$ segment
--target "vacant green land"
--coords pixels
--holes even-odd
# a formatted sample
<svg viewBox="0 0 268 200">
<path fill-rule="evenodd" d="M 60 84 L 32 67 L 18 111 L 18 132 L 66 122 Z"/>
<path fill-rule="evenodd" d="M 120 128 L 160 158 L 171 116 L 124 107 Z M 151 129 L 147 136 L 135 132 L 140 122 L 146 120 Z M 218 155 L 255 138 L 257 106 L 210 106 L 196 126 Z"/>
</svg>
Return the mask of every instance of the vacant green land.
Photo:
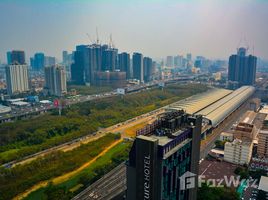
<svg viewBox="0 0 268 200">
<path fill-rule="evenodd" d="M 24 191 L 34 185 L 41 181 L 48 180 L 55 177 L 59 176 L 67 172 L 69 172 L 79 167 L 99 154 L 108 146 L 112 144 L 116 140 L 120 138 L 120 135 L 113 134 L 109 134 L 97 140 L 81 146 L 73 150 L 65 152 L 58 151 L 50 154 L 24 165 L 18 165 L 13 168 L 9 169 L 0 168 L 0 183 L 1 181 L 0 190 L 0 199 L 9 199 Z"/>
<path fill-rule="evenodd" d="M 77 194 L 83 190 L 88 186 L 97 180 L 117 166 L 128 158 L 129 150 L 132 144 L 128 142 L 127 143 L 123 142 L 114 147 L 110 150 L 103 156 L 91 165 L 85 169 L 75 176 L 69 179 L 69 180 L 57 185 L 52 184 L 33 192 L 26 198 L 23 200 L 45 200 L 70 199 Z"/>
<path fill-rule="evenodd" d="M 77 104 L 63 110 L 63 116 L 58 116 L 56 110 L 54 112 L 31 119 L 18 121 L 11 123 L 7 123 L 0 125 L 0 164 L 2 164 L 48 148 L 94 132 L 100 127 L 107 127 L 145 113 L 187 97 L 208 90 L 207 86 L 196 84 L 191 84 L 187 85 L 169 85 L 163 90 L 158 88 L 124 96 L 123 98 L 119 96 L 108 98 Z"/>
</svg>

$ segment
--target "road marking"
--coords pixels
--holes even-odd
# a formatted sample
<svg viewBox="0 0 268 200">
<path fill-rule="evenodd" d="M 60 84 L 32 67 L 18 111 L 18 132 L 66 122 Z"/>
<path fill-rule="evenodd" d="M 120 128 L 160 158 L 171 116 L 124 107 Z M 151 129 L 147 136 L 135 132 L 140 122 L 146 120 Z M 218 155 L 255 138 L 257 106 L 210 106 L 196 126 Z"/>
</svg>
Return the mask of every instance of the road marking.
<svg viewBox="0 0 268 200">
<path fill-rule="evenodd" d="M 203 175 L 208 169 L 212 164 L 211 162 L 206 169 L 205 169 L 201 175 Z"/>
</svg>

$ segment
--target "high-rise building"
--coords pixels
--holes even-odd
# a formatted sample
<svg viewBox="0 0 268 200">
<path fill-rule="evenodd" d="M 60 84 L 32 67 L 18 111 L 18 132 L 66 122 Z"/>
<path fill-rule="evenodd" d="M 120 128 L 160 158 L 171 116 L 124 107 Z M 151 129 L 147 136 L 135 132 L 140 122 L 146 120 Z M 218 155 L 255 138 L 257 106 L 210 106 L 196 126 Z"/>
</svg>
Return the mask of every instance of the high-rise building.
<svg viewBox="0 0 268 200">
<path fill-rule="evenodd" d="M 186 175 L 191 174 L 192 176 L 198 174 L 199 168 L 199 159 L 201 132 L 202 120 L 202 116 L 194 116 L 184 113 L 184 111 L 171 111 L 173 112 L 168 112 L 161 116 L 159 120 L 139 131 L 136 139 L 134 142 L 129 154 L 129 159 L 127 162 L 127 200 L 147 199 L 156 200 L 179 199 L 187 200 L 189 199 L 193 200 L 196 199 L 197 191 L 197 178 L 192 182 L 193 186 L 192 189 L 186 189 L 185 183 L 189 181 L 186 177 Z"/>
<path fill-rule="evenodd" d="M 174 59 L 174 66 L 177 67 L 182 67 L 183 65 L 183 56 L 177 55 L 179 56 L 175 56 Z"/>
<path fill-rule="evenodd" d="M 191 62 L 192 60 L 192 54 L 191 53 L 187 53 L 186 58 L 188 62 Z"/>
<path fill-rule="evenodd" d="M 62 54 L 62 64 L 64 65 L 66 74 L 66 78 L 67 80 L 71 80 L 71 66 L 73 63 L 74 57 L 73 52 L 69 54 L 68 51 L 63 51 Z"/>
<path fill-rule="evenodd" d="M 252 55 L 246 56 L 247 50 L 248 49 L 244 48 L 239 48 L 237 54 L 238 55 L 231 55 L 229 59 L 228 78 L 230 83 L 234 82 L 235 84 L 236 82 L 238 86 L 247 85 L 252 85 L 255 83 L 256 71 L 257 57 L 256 57 Z"/>
<path fill-rule="evenodd" d="M 140 80 L 140 82 L 143 82 L 144 80 L 143 63 L 143 55 L 140 53 L 133 53 L 132 59 L 133 65 L 133 78 L 138 79 L 136 80 Z"/>
<path fill-rule="evenodd" d="M 51 56 L 45 56 L 44 59 L 44 65 L 47 66 L 52 66 L 56 65 L 56 58 Z"/>
<path fill-rule="evenodd" d="M 10 52 L 7 52 L 7 58 L 8 64 L 13 64 L 22 65 L 26 64 L 25 59 L 25 52 L 20 50 L 14 50 Z"/>
<path fill-rule="evenodd" d="M 105 44 L 103 45 L 101 45 L 101 52 L 102 56 L 101 61 L 102 65 L 101 66 L 101 71 L 105 71 L 106 69 L 106 65 L 105 67 L 106 63 L 105 65 L 106 61 L 106 57 L 104 55 L 104 51 L 106 51 L 109 47 L 109 45 Z"/>
<path fill-rule="evenodd" d="M 13 64 L 15 65 L 10 65 L 6 66 L 6 73 L 7 91 L 9 95 L 11 95 L 16 93 L 20 93 L 24 92 L 29 91 L 29 86 L 28 71 L 28 67 L 27 65 L 23 65 Z"/>
<path fill-rule="evenodd" d="M 63 64 L 67 64 L 68 62 L 68 52 L 67 51 L 63 51 L 62 54 L 62 62 Z"/>
<path fill-rule="evenodd" d="M 172 56 L 167 56 L 166 61 L 166 66 L 170 67 L 174 67 L 174 57 Z"/>
<path fill-rule="evenodd" d="M 102 46 L 99 44 L 93 44 L 89 46 L 88 45 L 86 52 L 87 54 L 88 52 L 88 60 L 85 61 L 85 76 L 86 84 L 95 84 L 95 73 L 96 71 L 100 71 L 102 67 Z"/>
<path fill-rule="evenodd" d="M 258 137 L 259 139 L 258 138 L 258 143 L 257 152 L 259 157 L 262 158 L 268 158 L 268 115 L 267 115 L 263 123 L 262 129 L 259 132 Z"/>
<path fill-rule="evenodd" d="M 50 95 L 61 96 L 67 92 L 66 79 L 66 74 L 64 68 L 60 66 L 56 65 L 57 66 L 49 66 L 45 67 L 45 87 L 48 91 Z"/>
<path fill-rule="evenodd" d="M 32 66 L 32 70 L 38 71 L 43 70 L 43 69 L 45 65 L 45 57 L 44 53 L 36 53 L 34 56 L 33 61 L 31 58 L 31 64 L 34 64 L 30 66 Z"/>
<path fill-rule="evenodd" d="M 151 81 L 153 77 L 152 77 L 154 72 L 152 71 L 154 71 L 153 67 L 153 63 L 152 59 L 148 57 L 144 57 L 143 61 L 144 73 L 144 81 L 147 82 Z"/>
<path fill-rule="evenodd" d="M 122 54 L 121 52 L 118 56 L 119 63 L 119 67 L 120 71 L 125 72 L 126 72 L 126 76 L 128 80 L 129 79 L 131 78 L 132 71 L 131 73 L 130 62 L 130 55 L 128 53 L 124 52 Z"/>
<path fill-rule="evenodd" d="M 85 84 L 85 68 L 87 68 L 86 65 L 89 65 L 89 57 L 88 48 L 87 50 L 88 45 L 78 45 L 77 47 L 76 45 L 76 50 L 74 53 L 74 62 L 71 66 L 71 77 L 74 84 L 82 85 Z M 89 71 L 88 72 L 89 74 Z"/>
<path fill-rule="evenodd" d="M 104 60 L 103 66 L 103 70 L 106 71 L 115 71 L 116 67 L 117 69 L 116 63 L 117 65 L 117 58 L 118 50 L 114 48 L 109 48 L 104 51 L 102 56 L 104 57 L 103 62 Z"/>
<path fill-rule="evenodd" d="M 9 51 L 6 53 L 7 57 L 7 63 L 8 65 L 12 64 L 11 55 L 11 51 Z"/>
<path fill-rule="evenodd" d="M 108 51 L 108 46 L 106 45 L 93 44 L 91 45 L 80 45 L 76 47 L 76 51 L 74 53 L 74 62 L 71 67 L 71 73 L 72 79 L 75 84 L 95 84 L 95 72 L 100 71 L 106 71 L 104 70 L 114 71 L 115 69 L 115 58 L 117 54 L 105 54 L 104 52 Z M 114 50 L 110 52 L 116 52 Z"/>
</svg>

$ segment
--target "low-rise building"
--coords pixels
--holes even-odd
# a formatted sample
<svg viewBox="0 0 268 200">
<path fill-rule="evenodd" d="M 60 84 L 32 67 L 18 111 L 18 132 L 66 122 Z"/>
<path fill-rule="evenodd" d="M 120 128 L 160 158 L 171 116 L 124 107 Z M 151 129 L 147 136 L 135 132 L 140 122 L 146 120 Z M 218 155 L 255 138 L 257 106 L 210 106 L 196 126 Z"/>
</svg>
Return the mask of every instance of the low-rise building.
<svg viewBox="0 0 268 200">
<path fill-rule="evenodd" d="M 257 115 L 258 114 L 253 111 L 247 111 L 243 116 L 243 118 L 242 119 L 234 129 L 234 138 L 240 139 L 240 140 L 244 141 L 248 141 L 250 142 L 255 139 L 257 135 L 257 131 L 256 127 L 254 123 L 254 121 Z"/>
<path fill-rule="evenodd" d="M 264 170 L 268 171 L 268 159 L 266 158 L 267 159 L 263 158 L 264 159 L 258 158 L 252 158 L 249 165 L 249 168 L 254 171 L 257 170 Z"/>
<path fill-rule="evenodd" d="M 220 140 L 223 141 L 233 141 L 234 138 L 233 133 L 226 132 L 222 132 L 220 136 Z"/>
<path fill-rule="evenodd" d="M 225 143 L 224 154 L 224 160 L 231 163 L 243 165 L 244 164 L 249 164 L 252 155 L 253 143 L 254 142 L 243 141 L 239 139 L 234 139 L 234 141 L 232 142 L 227 142 Z"/>
<path fill-rule="evenodd" d="M 268 196 L 268 177 L 266 176 L 261 176 L 258 188 L 259 192 L 263 192 L 264 197 L 265 196 Z"/>
</svg>

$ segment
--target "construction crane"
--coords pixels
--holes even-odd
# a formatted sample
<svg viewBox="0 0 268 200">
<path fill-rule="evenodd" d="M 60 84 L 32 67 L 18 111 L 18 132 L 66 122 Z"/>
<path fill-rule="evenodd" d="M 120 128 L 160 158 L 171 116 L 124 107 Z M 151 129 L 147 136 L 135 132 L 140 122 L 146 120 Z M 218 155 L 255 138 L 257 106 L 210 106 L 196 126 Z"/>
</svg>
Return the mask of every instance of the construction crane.
<svg viewBox="0 0 268 200">
<path fill-rule="evenodd" d="M 111 48 L 115 48 L 115 46 L 112 39 L 112 34 L 110 34 L 109 47 Z"/>
<path fill-rule="evenodd" d="M 98 45 L 100 41 L 99 41 L 98 28 L 96 26 L 96 42 Z"/>
<path fill-rule="evenodd" d="M 86 34 L 89 39 L 91 43 L 94 43 L 89 34 L 87 32 Z"/>
</svg>

